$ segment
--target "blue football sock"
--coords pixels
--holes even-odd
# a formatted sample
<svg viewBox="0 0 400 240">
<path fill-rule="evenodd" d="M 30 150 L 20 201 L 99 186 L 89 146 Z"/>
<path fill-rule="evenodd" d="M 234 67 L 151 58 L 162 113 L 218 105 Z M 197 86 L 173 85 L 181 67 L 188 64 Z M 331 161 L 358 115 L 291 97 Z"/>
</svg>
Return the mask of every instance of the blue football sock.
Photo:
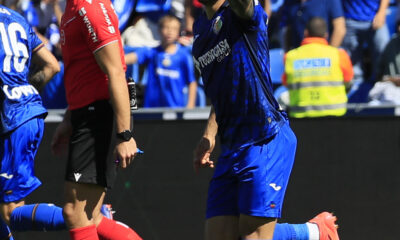
<svg viewBox="0 0 400 240">
<path fill-rule="evenodd" d="M 43 203 L 39 204 L 26 205 L 19 207 L 15 208 L 12 213 L 10 219 L 10 228 L 14 231 L 30 231 L 32 230 L 43 231 L 62 230 L 66 228 L 62 213 L 62 208 L 56 206 L 52 204 L 46 204 Z"/>
<path fill-rule="evenodd" d="M 14 240 L 13 236 L 12 238 L 11 232 L 9 228 L 5 222 L 0 219 L 0 239 L 5 239 Z M 8 237 L 10 238 L 7 238 Z"/>
<path fill-rule="evenodd" d="M 273 240 L 307 240 L 309 239 L 309 235 L 308 228 L 306 224 L 291 224 L 284 223 L 280 224 L 276 224 L 274 232 Z"/>
</svg>

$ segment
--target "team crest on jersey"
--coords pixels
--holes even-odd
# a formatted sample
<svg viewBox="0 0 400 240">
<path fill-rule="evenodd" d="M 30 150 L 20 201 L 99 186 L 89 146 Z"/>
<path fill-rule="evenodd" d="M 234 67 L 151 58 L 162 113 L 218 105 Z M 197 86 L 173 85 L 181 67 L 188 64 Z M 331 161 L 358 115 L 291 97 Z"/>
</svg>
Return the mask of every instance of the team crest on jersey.
<svg viewBox="0 0 400 240">
<path fill-rule="evenodd" d="M 218 16 L 214 21 L 214 22 L 212 26 L 213 32 L 216 34 L 218 34 L 222 27 L 223 23 L 222 18 L 221 20 L 221 16 Z"/>
<path fill-rule="evenodd" d="M 165 57 L 162 61 L 162 65 L 165 67 L 167 67 L 171 66 L 171 61 L 169 57 Z"/>
</svg>

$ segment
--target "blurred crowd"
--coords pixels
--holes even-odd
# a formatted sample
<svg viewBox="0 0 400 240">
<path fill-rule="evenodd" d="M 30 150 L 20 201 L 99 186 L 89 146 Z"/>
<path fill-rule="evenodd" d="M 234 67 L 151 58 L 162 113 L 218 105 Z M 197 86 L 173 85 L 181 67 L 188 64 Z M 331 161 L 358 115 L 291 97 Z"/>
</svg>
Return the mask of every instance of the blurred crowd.
<svg viewBox="0 0 400 240">
<path fill-rule="evenodd" d="M 330 48 L 317 48 L 318 59 L 329 59 L 328 61 L 310 61 L 297 54 L 304 46 L 317 43 L 344 50 L 339 59 L 338 78 L 343 84 L 345 102 L 378 104 L 387 103 L 400 104 L 400 24 L 400 0 L 258 0 L 269 16 L 269 26 L 271 69 L 271 78 L 276 96 L 284 107 L 295 107 L 294 96 L 301 97 L 304 91 L 289 81 L 312 81 L 305 78 L 304 74 L 321 76 L 324 68 L 337 60 L 329 55 L 325 58 L 324 54 L 337 54 Z M 143 107 L 182 107 L 189 108 L 206 106 L 207 102 L 203 91 L 201 78 L 194 68 L 190 52 L 193 39 L 192 26 L 195 18 L 202 13 L 202 4 L 197 0 L 112 0 L 116 12 L 119 18 L 127 65 L 127 77 L 135 78 L 138 88 L 139 105 Z M 0 3 L 21 13 L 30 23 L 40 38 L 59 60 L 63 69 L 60 53 L 60 33 L 58 28 L 67 0 L 0 0 Z M 41 92 L 44 105 L 48 108 L 65 108 L 66 104 L 62 70 Z M 326 27 L 324 35 L 310 35 L 308 25 L 310 21 L 317 17 L 325 22 Z M 330 90 L 319 91 L 317 88 L 310 99 L 306 100 L 307 104 L 317 95 L 334 93 Z M 300 70 L 289 66 L 289 63 L 299 66 Z M 315 38 L 325 39 L 326 43 L 321 40 L 316 41 Z M 300 58 L 303 65 L 296 64 Z M 313 81 L 327 82 L 327 80 L 314 80 Z M 306 70 L 312 65 L 312 70 Z"/>
</svg>

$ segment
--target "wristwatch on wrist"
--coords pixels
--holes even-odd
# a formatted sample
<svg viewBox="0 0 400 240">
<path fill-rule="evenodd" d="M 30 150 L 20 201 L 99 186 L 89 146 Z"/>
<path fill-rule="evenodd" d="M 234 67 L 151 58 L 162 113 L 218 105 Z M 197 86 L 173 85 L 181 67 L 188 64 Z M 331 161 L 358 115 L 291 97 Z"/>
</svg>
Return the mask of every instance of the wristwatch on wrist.
<svg viewBox="0 0 400 240">
<path fill-rule="evenodd" d="M 131 131 L 129 130 L 123 130 L 125 131 L 116 134 L 118 139 L 125 141 L 129 141 L 132 137 L 133 139 L 133 135 Z"/>
</svg>

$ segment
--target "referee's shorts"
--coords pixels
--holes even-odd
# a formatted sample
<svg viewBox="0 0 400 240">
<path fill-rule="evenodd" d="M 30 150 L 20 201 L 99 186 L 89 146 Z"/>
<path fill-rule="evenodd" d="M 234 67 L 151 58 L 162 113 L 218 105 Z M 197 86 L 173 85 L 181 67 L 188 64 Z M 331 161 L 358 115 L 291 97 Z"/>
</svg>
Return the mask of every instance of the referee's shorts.
<svg viewBox="0 0 400 240">
<path fill-rule="evenodd" d="M 113 151 L 113 144 L 111 144 L 113 129 L 113 123 L 114 119 L 112 107 L 108 100 L 100 100 L 81 108 L 77 109 L 71 111 L 71 120 L 73 131 L 70 138 L 68 159 L 66 173 L 66 180 L 71 182 L 95 184 L 109 188 L 111 188 L 115 180 L 117 167 L 112 157 Z"/>
</svg>

